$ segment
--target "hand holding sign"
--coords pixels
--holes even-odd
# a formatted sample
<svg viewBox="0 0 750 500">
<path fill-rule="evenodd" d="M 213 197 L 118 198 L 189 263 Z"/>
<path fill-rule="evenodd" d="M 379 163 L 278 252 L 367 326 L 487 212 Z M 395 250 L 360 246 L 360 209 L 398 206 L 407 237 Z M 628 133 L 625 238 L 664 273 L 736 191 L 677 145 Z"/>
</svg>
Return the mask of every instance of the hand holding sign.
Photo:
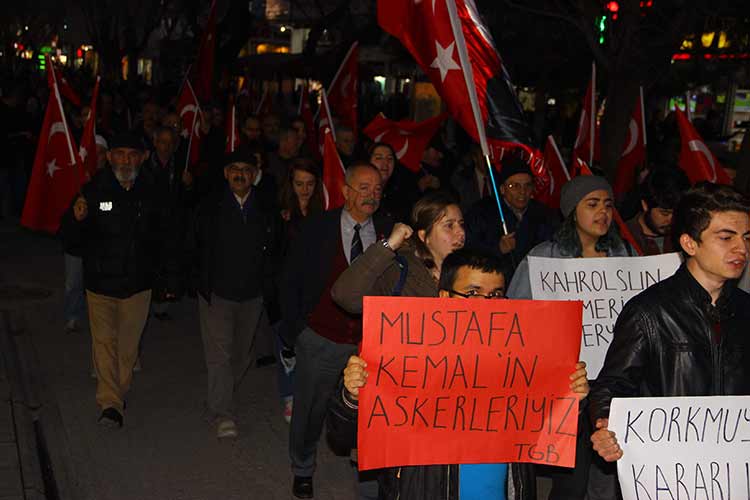
<svg viewBox="0 0 750 500">
<path fill-rule="evenodd" d="M 591 437 L 593 448 L 606 462 L 613 462 L 618 460 L 623 456 L 623 452 L 618 443 L 615 433 L 608 429 L 609 419 L 599 418 L 596 423 L 596 430 Z"/>
<path fill-rule="evenodd" d="M 750 440 L 750 396 L 714 396 L 701 397 L 614 398 L 611 403 L 608 427 L 617 432 L 622 449 L 617 465 L 623 500 L 665 499 L 750 499 L 750 462 L 748 451 Z"/>
<path fill-rule="evenodd" d="M 358 400 L 359 389 L 365 385 L 369 374 L 365 370 L 367 363 L 361 358 L 357 356 L 350 356 L 346 367 L 344 370 L 344 386 L 352 400 Z"/>
</svg>

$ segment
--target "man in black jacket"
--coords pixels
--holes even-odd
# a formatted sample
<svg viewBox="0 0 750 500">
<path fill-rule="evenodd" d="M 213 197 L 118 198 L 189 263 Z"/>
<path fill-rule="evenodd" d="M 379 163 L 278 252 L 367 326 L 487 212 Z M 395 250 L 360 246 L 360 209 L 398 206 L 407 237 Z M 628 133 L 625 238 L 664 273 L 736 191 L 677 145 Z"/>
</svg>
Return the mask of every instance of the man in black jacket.
<svg viewBox="0 0 750 500">
<path fill-rule="evenodd" d="M 510 272 L 507 278 L 509 283 L 515 269 L 531 249 L 538 244 L 551 239 L 559 223 L 559 216 L 537 201 L 532 198 L 535 187 L 533 175 L 527 163 L 520 158 L 508 157 L 503 160 L 500 172 L 495 176 L 500 195 L 500 199 L 509 234 L 503 234 L 503 229 L 495 197 L 491 194 L 481 199 L 465 217 L 466 227 L 466 246 L 477 247 L 493 253 L 502 258 L 504 263 Z"/>
<path fill-rule="evenodd" d="M 141 167 L 148 155 L 140 138 L 132 134 L 121 134 L 112 139 L 107 157 L 111 167 L 100 170 L 84 188 L 62 220 L 62 233 L 66 247 L 80 247 L 83 257 L 84 279 L 93 344 L 94 368 L 98 378 L 96 400 L 102 410 L 99 422 L 108 426 L 122 427 L 124 402 L 132 379 L 132 370 L 136 360 L 139 341 L 147 318 L 154 279 L 159 272 L 167 276 L 167 290 L 176 290 L 178 273 L 174 260 L 177 243 L 171 232 L 167 204 L 152 175 Z"/>
<path fill-rule="evenodd" d="M 329 397 L 334 390 L 348 357 L 356 351 L 357 344 L 361 339 L 361 316 L 350 314 L 334 303 L 330 293 L 333 283 L 357 256 L 362 254 L 371 244 L 375 244 L 391 231 L 392 222 L 377 214 L 382 190 L 381 178 L 377 169 L 368 163 L 356 163 L 347 169 L 344 196 L 346 200 L 344 208 L 325 212 L 305 222 L 286 260 L 282 279 L 280 300 L 282 313 L 281 335 L 287 345 L 296 347 L 297 361 L 295 371 L 294 406 L 291 423 L 289 448 L 294 476 L 293 493 L 297 498 L 312 498 L 317 445 L 322 432 Z"/>
<path fill-rule="evenodd" d="M 238 151 L 227 156 L 224 161 L 224 173 L 227 183 L 207 198 L 199 207 L 196 219 L 195 238 L 199 271 L 199 304 L 200 322 L 207 369 L 207 408 L 210 420 L 215 424 L 218 438 L 234 438 L 238 433 L 234 417 L 234 390 L 252 362 L 255 337 L 262 319 L 263 295 L 275 266 L 273 260 L 278 232 L 275 212 L 269 211 L 252 187 L 258 172 L 258 165 L 255 156 Z"/>
<path fill-rule="evenodd" d="M 613 432 L 608 430 L 608 418 L 611 400 L 615 397 L 635 397 L 741 395 L 750 395 L 750 336 L 746 330 L 750 320 L 750 295 L 736 288 L 736 281 L 742 274 L 748 261 L 750 230 L 750 202 L 733 188 L 705 183 L 687 192 L 674 211 L 672 232 L 676 247 L 680 249 L 687 260 L 675 275 L 649 288 L 629 301 L 619 316 L 604 364 L 590 397 L 591 418 L 598 430 L 591 437 L 594 448 L 604 460 L 612 462 L 622 457 L 622 451 Z"/>
</svg>

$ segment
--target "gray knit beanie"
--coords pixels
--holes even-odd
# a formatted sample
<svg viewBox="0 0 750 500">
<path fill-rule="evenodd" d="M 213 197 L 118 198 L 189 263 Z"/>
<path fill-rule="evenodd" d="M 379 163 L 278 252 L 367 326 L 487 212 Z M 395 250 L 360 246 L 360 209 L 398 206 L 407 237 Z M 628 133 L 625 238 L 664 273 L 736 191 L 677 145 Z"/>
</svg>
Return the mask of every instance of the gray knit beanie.
<svg viewBox="0 0 750 500">
<path fill-rule="evenodd" d="M 606 190 L 612 197 L 612 189 L 609 183 L 604 177 L 588 175 L 580 175 L 575 177 L 563 185 L 561 190 L 560 207 L 563 216 L 567 218 L 571 212 L 573 212 L 580 201 L 591 192 L 599 190 Z"/>
</svg>

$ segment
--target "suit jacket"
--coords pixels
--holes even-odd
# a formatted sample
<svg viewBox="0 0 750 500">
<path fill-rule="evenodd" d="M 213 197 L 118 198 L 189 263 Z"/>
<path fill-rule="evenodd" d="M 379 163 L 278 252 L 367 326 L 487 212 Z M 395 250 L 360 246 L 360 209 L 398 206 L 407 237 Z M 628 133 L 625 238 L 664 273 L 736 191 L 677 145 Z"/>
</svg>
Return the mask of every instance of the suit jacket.
<svg viewBox="0 0 750 500">
<path fill-rule="evenodd" d="M 340 241 L 340 223 L 342 208 L 314 215 L 306 219 L 286 258 L 280 284 L 280 303 L 282 318 L 280 335 L 287 345 L 293 345 L 297 336 L 305 327 L 309 316 L 317 305 L 325 289 L 336 253 L 341 249 L 336 247 Z M 373 219 L 377 239 L 386 238 L 390 233 L 394 224 L 391 219 L 376 212 Z"/>
</svg>

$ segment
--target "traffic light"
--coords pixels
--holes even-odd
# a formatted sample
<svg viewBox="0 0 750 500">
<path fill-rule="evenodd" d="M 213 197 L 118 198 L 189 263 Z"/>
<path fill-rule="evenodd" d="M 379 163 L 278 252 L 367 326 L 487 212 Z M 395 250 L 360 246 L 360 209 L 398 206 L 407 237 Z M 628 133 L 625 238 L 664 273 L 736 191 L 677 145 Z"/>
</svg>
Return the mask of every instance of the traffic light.
<svg viewBox="0 0 750 500">
<path fill-rule="evenodd" d="M 599 43 L 600 45 L 604 44 L 605 40 L 605 33 L 607 26 L 607 15 L 603 15 L 599 17 L 598 16 L 596 26 L 598 30 L 599 36 Z"/>
<path fill-rule="evenodd" d="M 612 0 L 612 1 L 607 2 L 605 6 L 606 10 L 610 13 L 612 20 L 616 20 L 618 16 L 618 13 L 620 9 L 619 3 L 616 1 Z"/>
</svg>

